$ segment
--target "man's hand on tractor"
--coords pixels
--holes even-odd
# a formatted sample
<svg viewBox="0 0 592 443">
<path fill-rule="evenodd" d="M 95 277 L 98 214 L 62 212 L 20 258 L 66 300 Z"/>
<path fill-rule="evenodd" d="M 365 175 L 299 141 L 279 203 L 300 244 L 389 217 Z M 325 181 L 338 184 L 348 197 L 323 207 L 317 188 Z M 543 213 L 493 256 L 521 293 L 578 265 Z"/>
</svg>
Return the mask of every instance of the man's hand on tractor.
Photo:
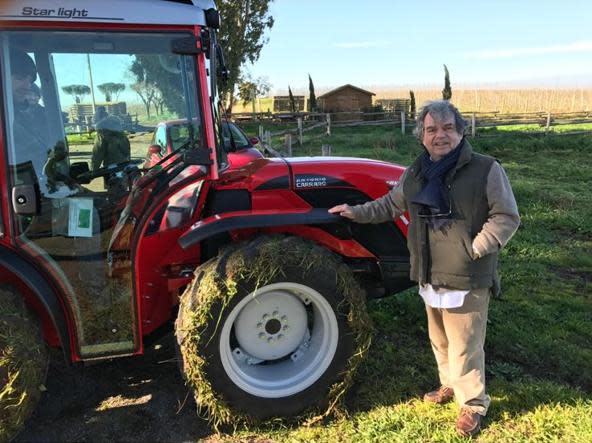
<svg viewBox="0 0 592 443">
<path fill-rule="evenodd" d="M 328 210 L 328 212 L 334 214 L 338 214 L 343 217 L 353 220 L 354 219 L 354 215 L 351 207 L 347 204 L 342 204 L 333 207 Z"/>
</svg>

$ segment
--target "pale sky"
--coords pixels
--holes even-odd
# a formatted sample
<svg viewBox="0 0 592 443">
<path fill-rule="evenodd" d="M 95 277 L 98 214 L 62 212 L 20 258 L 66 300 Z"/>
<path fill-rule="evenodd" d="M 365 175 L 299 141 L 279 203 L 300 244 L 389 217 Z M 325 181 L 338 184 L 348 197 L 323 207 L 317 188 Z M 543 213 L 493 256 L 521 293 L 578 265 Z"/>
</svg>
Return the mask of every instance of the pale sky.
<svg viewBox="0 0 592 443">
<path fill-rule="evenodd" d="M 391 86 L 441 86 L 443 82 L 443 63 L 448 66 L 453 85 L 516 86 L 532 86 L 563 87 L 592 85 L 592 2 L 581 0 L 518 0 L 428 1 L 368 0 L 364 2 L 347 0 L 276 0 L 270 8 L 276 23 L 268 33 L 269 43 L 263 48 L 259 61 L 247 68 L 254 77 L 266 76 L 275 92 L 286 91 L 289 84 L 293 90 L 308 90 L 308 73 L 310 73 L 317 89 L 330 88 L 349 83 L 362 87 Z"/>
<path fill-rule="evenodd" d="M 431 0 L 421 2 L 392 0 L 369 0 L 363 2 L 348 0 L 275 0 L 270 7 L 275 21 L 258 61 L 245 69 L 255 77 L 266 77 L 272 86 L 270 95 L 287 94 L 288 85 L 298 94 L 308 94 L 308 74 L 312 75 L 317 95 L 347 83 L 377 92 L 387 89 L 418 89 L 443 86 L 443 63 L 448 66 L 453 88 L 469 87 L 543 87 L 548 88 L 571 87 L 592 87 L 592 1 L 576 0 L 463 0 L 446 2 Z M 95 86 L 106 81 L 132 83 L 134 78 L 127 72 L 132 57 L 91 55 Z M 56 55 L 55 59 L 61 84 L 89 84 L 86 55 Z M 139 102 L 138 98 L 128 87 L 118 98 L 130 102 Z M 73 98 L 60 92 L 63 106 L 73 103 Z M 97 101 L 103 101 L 103 96 L 97 90 Z"/>
</svg>

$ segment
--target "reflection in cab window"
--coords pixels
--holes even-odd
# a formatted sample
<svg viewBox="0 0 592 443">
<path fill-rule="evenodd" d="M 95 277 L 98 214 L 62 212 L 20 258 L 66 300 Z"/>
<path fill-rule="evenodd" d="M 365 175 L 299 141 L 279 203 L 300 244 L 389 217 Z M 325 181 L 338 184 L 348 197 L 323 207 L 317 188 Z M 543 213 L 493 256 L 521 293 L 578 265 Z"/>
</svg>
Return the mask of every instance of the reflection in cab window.
<svg viewBox="0 0 592 443">
<path fill-rule="evenodd" d="M 85 357 L 99 356 L 104 353 L 129 353 L 137 349 L 138 321 L 132 297 L 131 256 L 130 244 L 133 234 L 122 228 L 126 207 L 133 198 L 128 198 L 143 171 L 139 168 L 152 141 L 153 128 L 161 121 L 173 119 L 196 122 L 192 134 L 178 134 L 179 138 L 194 137 L 194 143 L 187 144 L 187 149 L 194 148 L 200 139 L 201 119 L 198 114 L 195 58 L 171 53 L 172 41 L 186 36 L 182 34 L 60 31 L 30 31 L 0 31 L 4 127 L 8 128 L 5 146 L 7 153 L 10 187 L 28 197 L 24 205 L 11 207 L 20 250 L 40 258 L 70 299 L 67 304 L 73 306 L 72 317 L 80 339 L 78 351 Z M 156 142 L 166 148 L 166 130 L 158 137 Z"/>
</svg>

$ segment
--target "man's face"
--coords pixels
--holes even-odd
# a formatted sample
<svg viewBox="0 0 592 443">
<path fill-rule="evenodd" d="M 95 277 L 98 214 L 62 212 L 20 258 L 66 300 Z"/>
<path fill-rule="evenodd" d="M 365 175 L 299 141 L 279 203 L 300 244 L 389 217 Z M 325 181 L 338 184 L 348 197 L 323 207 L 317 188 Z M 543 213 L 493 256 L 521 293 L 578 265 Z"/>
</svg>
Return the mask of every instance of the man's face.
<svg viewBox="0 0 592 443">
<path fill-rule="evenodd" d="M 39 103 L 40 97 L 36 92 L 31 89 L 26 95 L 25 99 L 28 105 L 31 106 L 37 105 Z"/>
<path fill-rule="evenodd" d="M 424 120 L 424 128 L 422 141 L 433 161 L 437 161 L 457 147 L 462 139 L 462 135 L 457 132 L 454 116 L 450 116 L 441 121 L 436 120 L 428 113 Z"/>
<path fill-rule="evenodd" d="M 32 76 L 27 74 L 23 75 L 19 74 L 12 74 L 12 84 L 13 98 L 15 102 L 20 103 L 24 103 L 28 94 L 30 93 L 33 80 Z"/>
</svg>

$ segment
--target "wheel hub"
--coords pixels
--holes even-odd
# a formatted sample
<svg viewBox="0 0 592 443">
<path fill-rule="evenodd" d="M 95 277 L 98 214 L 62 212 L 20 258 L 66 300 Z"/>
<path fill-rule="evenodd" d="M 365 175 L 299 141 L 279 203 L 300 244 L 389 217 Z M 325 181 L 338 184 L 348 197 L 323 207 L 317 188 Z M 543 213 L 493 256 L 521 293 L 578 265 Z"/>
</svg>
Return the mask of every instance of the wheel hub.
<svg viewBox="0 0 592 443">
<path fill-rule="evenodd" d="M 224 322 L 220 336 L 220 356 L 223 367 L 231 381 L 242 390 L 256 396 L 266 398 L 277 398 L 289 396 L 301 392 L 310 386 L 322 376 L 329 367 L 335 355 L 339 339 L 339 329 L 335 313 L 331 305 L 320 293 L 308 286 L 290 282 L 282 282 L 264 286 L 247 295 L 233 308 Z"/>
<path fill-rule="evenodd" d="M 246 353 L 256 359 L 267 360 L 274 360 L 284 357 L 297 349 L 304 339 L 307 328 L 307 313 L 302 301 L 297 297 L 285 291 L 273 291 L 261 295 L 246 305 L 239 313 L 234 325 L 236 338 L 241 349 Z"/>
<path fill-rule="evenodd" d="M 268 334 L 272 335 L 276 334 L 281 330 L 282 326 L 281 322 L 274 318 L 267 322 L 265 326 L 265 330 Z"/>
</svg>

